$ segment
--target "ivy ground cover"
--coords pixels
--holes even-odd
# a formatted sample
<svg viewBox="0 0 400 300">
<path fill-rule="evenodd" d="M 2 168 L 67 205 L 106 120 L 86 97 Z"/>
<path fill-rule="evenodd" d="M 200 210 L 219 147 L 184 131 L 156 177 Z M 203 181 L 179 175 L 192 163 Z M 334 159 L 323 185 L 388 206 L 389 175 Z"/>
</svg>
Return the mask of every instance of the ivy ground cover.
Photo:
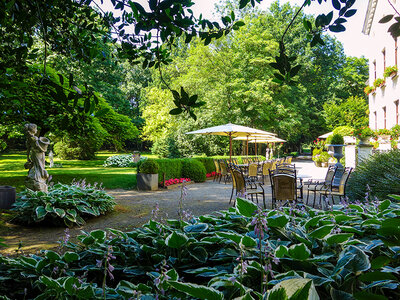
<svg viewBox="0 0 400 300">
<path fill-rule="evenodd" d="M 39 255 L 19 256 L 14 258 L 0 257 L 0 294 L 13 298 L 111 299 L 291 299 L 399 299 L 400 243 L 400 206 L 394 201 L 387 200 L 368 204 L 355 204 L 335 206 L 330 212 L 303 208 L 285 208 L 281 210 L 258 211 L 256 206 L 249 201 L 238 199 L 236 207 L 213 216 L 202 216 L 188 220 L 169 220 L 163 223 L 153 219 L 142 227 L 129 232 L 115 230 L 83 232 L 76 243 L 70 242 L 66 236 L 57 251 L 45 251 Z"/>
</svg>

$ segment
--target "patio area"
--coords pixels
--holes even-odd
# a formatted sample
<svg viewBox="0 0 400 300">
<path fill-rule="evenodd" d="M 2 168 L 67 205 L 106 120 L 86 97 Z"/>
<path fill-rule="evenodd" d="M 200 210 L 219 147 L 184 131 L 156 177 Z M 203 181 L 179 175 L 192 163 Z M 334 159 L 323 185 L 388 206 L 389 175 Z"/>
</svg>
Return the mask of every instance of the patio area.
<svg viewBox="0 0 400 300">
<path fill-rule="evenodd" d="M 152 211 L 158 207 L 157 211 L 158 219 L 178 218 L 179 201 L 181 194 L 181 188 L 167 190 L 160 190 L 153 192 L 145 192 L 134 190 L 128 190 L 118 189 L 108 190 L 108 193 L 115 197 L 117 204 L 114 211 L 105 216 L 98 218 L 89 219 L 83 227 L 75 227 L 69 230 L 72 238 L 80 234 L 81 230 L 90 231 L 98 229 L 114 228 L 121 230 L 129 230 L 142 225 L 150 219 L 152 215 Z M 48 227 L 44 226 L 26 227 L 9 224 L 6 230 L 0 227 L 0 233 L 9 247 L 0 249 L 0 253 L 14 254 L 20 243 L 23 251 L 31 253 L 41 249 L 48 249 L 57 247 L 57 242 L 64 234 L 64 228 L 60 227 Z M 191 214 L 197 216 L 208 214 L 221 210 L 225 210 L 231 207 L 229 200 L 232 187 L 231 183 L 224 184 L 209 180 L 203 183 L 196 183 L 188 185 L 187 195 L 183 202 L 183 209 L 187 214 Z M 298 171 L 298 176 L 305 180 L 312 179 L 324 179 L 327 168 L 317 168 L 311 160 L 299 160 L 294 162 Z M 271 208 L 271 187 L 267 184 L 265 188 L 267 208 Z M 263 202 L 260 198 L 260 206 Z"/>
</svg>

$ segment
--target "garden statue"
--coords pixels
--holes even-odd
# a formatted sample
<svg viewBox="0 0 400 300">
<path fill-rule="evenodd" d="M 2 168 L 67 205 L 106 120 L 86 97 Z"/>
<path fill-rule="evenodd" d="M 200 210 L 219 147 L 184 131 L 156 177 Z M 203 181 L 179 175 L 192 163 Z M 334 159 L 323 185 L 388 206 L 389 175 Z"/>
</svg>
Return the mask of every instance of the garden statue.
<svg viewBox="0 0 400 300">
<path fill-rule="evenodd" d="M 49 176 L 45 168 L 45 153 L 50 142 L 47 138 L 43 137 L 36 137 L 37 129 L 37 125 L 31 123 L 25 125 L 25 127 L 27 138 L 26 142 L 27 148 L 27 161 L 24 166 L 27 169 L 29 169 L 27 179 L 26 177 L 25 183 L 26 187 L 32 190 L 37 191 L 42 191 L 47 193 L 47 187 L 46 180 Z"/>
</svg>

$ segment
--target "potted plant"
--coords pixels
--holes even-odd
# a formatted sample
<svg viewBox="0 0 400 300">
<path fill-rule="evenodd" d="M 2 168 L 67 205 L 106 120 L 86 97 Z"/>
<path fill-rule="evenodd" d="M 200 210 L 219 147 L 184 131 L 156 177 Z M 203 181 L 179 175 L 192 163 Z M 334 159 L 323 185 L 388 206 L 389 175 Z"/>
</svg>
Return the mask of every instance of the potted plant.
<svg viewBox="0 0 400 300">
<path fill-rule="evenodd" d="M 391 131 L 388 129 L 380 129 L 375 133 L 384 140 L 388 142 L 390 140 L 391 136 Z"/>
<path fill-rule="evenodd" d="M 369 141 L 371 137 L 375 136 L 375 134 L 373 130 L 368 127 L 359 127 L 361 128 L 356 128 L 353 132 L 353 136 L 354 136 L 360 140 L 359 145 L 364 145 L 368 144 L 369 146 Z"/>
<path fill-rule="evenodd" d="M 316 154 L 318 155 L 313 156 L 313 158 L 312 158 L 316 166 L 317 167 L 321 167 L 322 165 L 322 161 L 321 154 Z"/>
<path fill-rule="evenodd" d="M 383 74 L 385 78 L 390 77 L 395 78 L 393 77 L 397 76 L 398 69 L 397 66 L 390 66 L 386 67 Z"/>
<path fill-rule="evenodd" d="M 375 92 L 375 88 L 372 86 L 366 86 L 364 89 L 365 94 L 368 95 L 371 93 Z"/>
<path fill-rule="evenodd" d="M 373 86 L 376 88 L 381 87 L 381 88 L 385 87 L 386 81 L 385 83 L 385 79 L 381 78 L 378 78 L 374 81 Z"/>
<path fill-rule="evenodd" d="M 330 153 L 328 152 L 333 157 L 337 159 L 337 165 L 339 164 L 340 166 L 340 160 L 343 156 L 343 153 L 344 139 L 342 135 L 338 133 L 334 133 L 328 137 L 327 142 L 328 149 L 330 150 Z"/>
<path fill-rule="evenodd" d="M 328 164 L 329 160 L 331 157 L 328 152 L 324 151 L 325 152 L 322 152 L 320 156 L 321 162 L 322 167 L 328 167 Z"/>
<path fill-rule="evenodd" d="M 155 160 L 147 159 L 140 164 L 138 168 L 137 181 L 137 186 L 139 190 L 157 190 L 158 188 L 158 176 L 159 166 L 158 164 Z"/>
</svg>

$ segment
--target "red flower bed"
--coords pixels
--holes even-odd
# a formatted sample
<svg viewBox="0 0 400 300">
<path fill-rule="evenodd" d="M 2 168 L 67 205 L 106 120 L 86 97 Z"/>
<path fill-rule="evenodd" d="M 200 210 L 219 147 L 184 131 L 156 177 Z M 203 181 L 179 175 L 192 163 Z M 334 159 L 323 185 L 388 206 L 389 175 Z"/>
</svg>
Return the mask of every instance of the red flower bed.
<svg viewBox="0 0 400 300">
<path fill-rule="evenodd" d="M 218 173 L 214 171 L 210 173 L 207 173 L 206 176 L 207 178 L 212 177 L 214 177 L 220 174 L 216 174 Z"/>
<path fill-rule="evenodd" d="M 184 181 L 188 182 L 192 180 L 189 178 L 183 178 L 177 179 L 179 178 L 175 178 L 173 179 L 165 180 L 164 182 L 164 186 L 170 186 L 170 185 L 182 183 Z"/>
</svg>

